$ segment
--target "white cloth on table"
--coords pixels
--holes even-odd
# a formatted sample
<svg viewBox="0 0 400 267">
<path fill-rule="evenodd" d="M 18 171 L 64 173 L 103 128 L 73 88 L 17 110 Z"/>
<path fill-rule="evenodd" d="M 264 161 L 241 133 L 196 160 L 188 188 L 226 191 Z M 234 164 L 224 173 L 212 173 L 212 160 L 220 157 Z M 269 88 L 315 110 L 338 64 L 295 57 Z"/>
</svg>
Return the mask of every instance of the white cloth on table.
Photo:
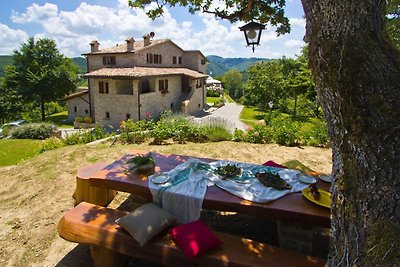
<svg viewBox="0 0 400 267">
<path fill-rule="evenodd" d="M 301 183 L 297 177 L 298 170 L 285 169 L 253 164 L 235 162 L 223 160 L 210 163 L 206 163 L 197 159 L 190 159 L 190 160 L 177 166 L 173 169 L 162 174 L 169 176 L 168 182 L 164 184 L 155 184 L 151 179 L 159 174 L 155 174 L 149 177 L 149 187 L 153 197 L 153 201 L 160 206 L 166 211 L 177 217 L 181 222 L 186 223 L 194 221 L 199 219 L 203 200 L 208 186 L 215 185 L 232 194 L 250 201 L 260 203 L 264 203 L 278 199 L 288 194 L 301 191 L 309 185 Z M 258 172 L 268 172 L 277 173 L 283 179 L 293 187 L 289 190 L 278 190 L 271 187 L 267 187 L 260 183 L 254 175 Z M 214 173 L 218 167 L 227 165 L 228 164 L 234 164 L 243 170 L 241 175 L 232 179 L 225 179 Z"/>
</svg>

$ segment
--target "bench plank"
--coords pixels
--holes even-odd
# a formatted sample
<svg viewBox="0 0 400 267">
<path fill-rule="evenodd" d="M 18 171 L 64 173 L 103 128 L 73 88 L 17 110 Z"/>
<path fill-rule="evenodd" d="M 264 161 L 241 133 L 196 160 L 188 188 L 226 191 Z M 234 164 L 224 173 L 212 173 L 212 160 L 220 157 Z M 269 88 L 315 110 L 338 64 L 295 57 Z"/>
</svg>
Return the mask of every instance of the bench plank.
<svg viewBox="0 0 400 267">
<path fill-rule="evenodd" d="M 160 263 L 170 266 L 202 266 L 206 267 L 213 266 L 237 266 L 248 267 L 252 266 L 275 267 L 285 266 L 286 267 L 297 267 L 324 266 L 325 260 L 301 254 L 236 236 L 218 232 L 214 232 L 223 243 L 220 248 L 204 254 L 192 260 L 188 260 L 183 253 L 173 242 L 169 234 L 161 234 L 142 247 L 123 229 L 116 224 L 115 220 L 127 214 L 127 212 L 97 206 L 83 202 L 74 208 L 66 212 L 58 225 L 58 232 L 61 237 L 69 241 L 96 246 L 110 250 L 114 252 Z"/>
</svg>

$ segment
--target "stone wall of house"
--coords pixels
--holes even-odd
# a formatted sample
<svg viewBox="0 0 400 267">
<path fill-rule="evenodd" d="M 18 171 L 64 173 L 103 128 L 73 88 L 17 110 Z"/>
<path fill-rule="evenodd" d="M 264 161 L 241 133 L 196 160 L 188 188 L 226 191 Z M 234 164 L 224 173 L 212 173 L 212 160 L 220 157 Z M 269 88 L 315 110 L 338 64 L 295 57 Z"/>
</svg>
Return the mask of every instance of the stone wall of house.
<svg viewBox="0 0 400 267">
<path fill-rule="evenodd" d="M 77 97 L 72 98 L 67 100 L 66 102 L 68 113 L 68 120 L 73 121 L 77 117 L 90 117 L 89 110 L 89 98 L 88 94 L 84 94 L 84 95 Z"/>
<path fill-rule="evenodd" d="M 145 93 L 140 95 L 140 106 L 141 104 L 140 113 L 141 119 L 146 118 L 146 113 L 149 112 L 153 118 L 157 118 L 160 112 L 167 110 L 173 110 L 180 109 L 181 103 L 183 101 L 182 97 L 181 82 L 181 76 L 164 76 L 155 78 L 155 84 L 156 88 L 155 92 Z M 165 80 L 168 79 L 168 93 L 163 94 L 159 89 L 159 80 Z"/>
<path fill-rule="evenodd" d="M 125 53 L 121 54 L 107 54 L 89 55 L 87 56 L 88 60 L 89 72 L 107 67 L 134 67 L 135 65 L 134 58 L 134 54 L 132 53 Z M 115 56 L 115 65 L 103 65 L 103 57 L 106 56 Z"/>
<path fill-rule="evenodd" d="M 149 67 L 172 67 L 177 68 L 184 67 L 184 63 L 186 59 L 184 58 L 184 54 L 183 50 L 178 47 L 171 42 L 167 42 L 160 45 L 157 45 L 135 54 L 135 62 L 136 66 Z M 161 55 L 162 63 L 147 63 L 147 54 Z M 174 55 L 176 58 L 176 62 L 177 63 L 173 64 L 173 59 Z M 179 57 L 182 57 L 182 64 L 179 64 Z"/>
<path fill-rule="evenodd" d="M 191 84 L 192 92 L 189 94 L 187 99 L 183 101 L 182 106 L 182 112 L 186 115 L 192 115 L 197 113 L 203 109 L 206 98 L 206 92 L 204 84 L 199 87 L 196 86 L 196 80 L 191 79 Z"/>
<path fill-rule="evenodd" d="M 138 91 L 138 82 L 135 80 L 131 80 L 131 85 L 133 88 L 133 94 L 117 94 L 117 86 L 120 81 L 111 79 L 89 79 L 92 81 L 91 86 L 92 94 L 94 95 L 93 99 L 94 109 L 94 118 L 96 123 L 100 123 L 104 125 L 110 125 L 115 128 L 119 128 L 121 121 L 125 120 L 129 117 L 134 120 L 138 120 L 138 103 L 137 99 Z M 109 86 L 109 93 L 100 94 L 99 91 L 99 85 L 98 85 L 100 81 L 104 82 L 108 82 Z M 106 115 L 108 111 L 109 117 L 108 119 Z M 126 87 L 126 80 L 124 84 Z"/>
<path fill-rule="evenodd" d="M 203 63 L 206 63 L 206 58 L 205 58 L 197 51 L 186 51 L 185 54 L 184 59 L 185 57 L 184 63 L 185 61 L 184 67 L 194 70 L 196 70 L 204 74 L 206 73 L 206 64 L 201 64 L 203 59 Z"/>
</svg>

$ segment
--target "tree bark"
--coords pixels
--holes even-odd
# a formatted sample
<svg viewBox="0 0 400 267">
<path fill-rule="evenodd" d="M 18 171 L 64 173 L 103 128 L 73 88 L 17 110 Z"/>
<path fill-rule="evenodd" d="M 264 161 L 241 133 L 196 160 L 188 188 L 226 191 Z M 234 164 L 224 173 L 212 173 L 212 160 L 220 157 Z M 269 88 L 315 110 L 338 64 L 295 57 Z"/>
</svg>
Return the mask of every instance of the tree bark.
<svg viewBox="0 0 400 267">
<path fill-rule="evenodd" d="M 307 23 L 305 40 L 309 43 L 309 53 L 310 65 L 316 82 L 318 98 L 323 108 L 332 142 L 333 150 L 332 215 L 332 230 L 331 247 L 328 262 L 328 266 L 400 266 L 400 53 L 390 42 L 384 28 L 385 0 L 353 1 L 323 0 L 302 0 Z"/>
<path fill-rule="evenodd" d="M 41 119 L 43 123 L 45 120 L 45 105 L 44 101 L 43 96 L 40 96 L 41 113 Z"/>
</svg>

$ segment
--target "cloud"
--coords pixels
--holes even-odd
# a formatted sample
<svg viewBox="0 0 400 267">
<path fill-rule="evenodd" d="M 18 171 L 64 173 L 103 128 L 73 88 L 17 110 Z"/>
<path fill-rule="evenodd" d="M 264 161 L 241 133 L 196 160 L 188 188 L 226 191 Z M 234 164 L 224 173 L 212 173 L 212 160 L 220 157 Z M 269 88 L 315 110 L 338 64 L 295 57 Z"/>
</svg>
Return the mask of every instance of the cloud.
<svg viewBox="0 0 400 267">
<path fill-rule="evenodd" d="M 284 42 L 284 46 L 293 48 L 294 47 L 300 47 L 305 45 L 305 43 L 304 42 L 300 40 L 291 39 L 289 40 L 288 40 Z"/>
<path fill-rule="evenodd" d="M 58 7 L 54 4 L 46 3 L 42 6 L 39 6 L 39 5 L 35 3 L 28 7 L 25 13 L 21 13 L 14 11 L 12 11 L 11 20 L 15 23 L 24 24 L 22 23 L 34 22 L 38 22 L 45 21 L 56 16 L 57 16 L 58 11 Z"/>
<path fill-rule="evenodd" d="M 156 32 L 156 39 L 167 38 L 172 40 L 184 49 L 191 50 L 200 50 L 206 55 L 215 54 L 228 57 L 250 56 L 279 57 L 283 55 L 292 56 L 298 51 L 298 45 L 304 34 L 305 19 L 291 18 L 292 33 L 284 36 L 277 37 L 274 26 L 267 25 L 267 29 L 262 33 L 261 46 L 256 49 L 257 53 L 253 54 L 250 49 L 245 47 L 245 41 L 243 33 L 237 28 L 245 23 L 236 23 L 232 24 L 224 20 L 216 19 L 213 14 L 198 13 L 193 16 L 181 16 L 179 22 L 172 16 L 170 9 L 164 8 L 163 16 L 154 20 L 149 19 L 143 9 L 131 9 L 128 5 L 126 0 L 115 0 L 115 5 L 111 7 L 82 2 L 79 6 L 72 10 L 61 10 L 57 5 L 47 3 L 43 5 L 33 4 L 20 13 L 13 11 L 11 17 L 13 22 L 23 24 L 39 23 L 43 32 L 30 33 L 32 35 L 54 39 L 62 53 L 68 56 L 77 56 L 90 50 L 88 43 L 92 40 L 97 39 L 103 48 L 113 46 L 118 43 L 123 43 L 126 37 L 132 37 L 136 40 L 140 40 L 145 33 Z M 14 50 L 20 43 L 20 39 L 15 39 Z M 155 8 L 155 2 L 149 5 Z M 217 3 L 215 7 L 222 5 L 222 3 Z"/>
<path fill-rule="evenodd" d="M 7 55 L 12 54 L 13 50 L 17 49 L 20 43 L 24 42 L 26 41 L 28 37 L 27 33 L 21 30 L 15 30 L 10 28 L 6 25 L 0 23 L 0 54 Z"/>
</svg>

